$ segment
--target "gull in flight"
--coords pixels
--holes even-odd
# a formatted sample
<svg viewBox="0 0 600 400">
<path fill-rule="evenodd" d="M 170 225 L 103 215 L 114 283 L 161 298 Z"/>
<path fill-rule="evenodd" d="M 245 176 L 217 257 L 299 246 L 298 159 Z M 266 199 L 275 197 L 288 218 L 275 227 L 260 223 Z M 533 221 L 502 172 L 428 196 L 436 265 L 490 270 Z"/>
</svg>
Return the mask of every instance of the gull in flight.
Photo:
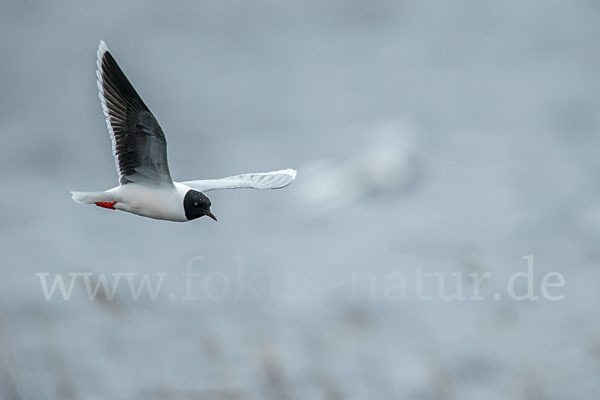
<svg viewBox="0 0 600 400">
<path fill-rule="evenodd" d="M 167 145 L 165 135 L 154 116 L 142 100 L 117 63 L 104 42 L 101 41 L 98 49 L 97 72 L 99 95 L 112 143 L 112 147 L 119 179 L 119 185 L 103 192 L 71 192 L 74 201 L 81 204 L 93 204 L 107 209 L 124 211 L 150 218 L 180 222 L 185 222 L 204 216 L 217 220 L 211 211 L 211 202 L 202 192 L 220 189 L 249 188 L 256 189 L 276 189 L 284 187 L 291 183 L 296 177 L 296 170 L 290 169 L 261 173 L 250 173 L 218 179 L 175 182 L 171 179 L 167 159 Z"/>
</svg>

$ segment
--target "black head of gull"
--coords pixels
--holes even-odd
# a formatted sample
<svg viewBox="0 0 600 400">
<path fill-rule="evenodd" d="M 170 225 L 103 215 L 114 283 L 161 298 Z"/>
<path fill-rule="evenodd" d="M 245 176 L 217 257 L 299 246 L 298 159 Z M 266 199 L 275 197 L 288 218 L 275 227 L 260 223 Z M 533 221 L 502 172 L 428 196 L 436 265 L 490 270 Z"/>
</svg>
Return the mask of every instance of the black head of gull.
<svg viewBox="0 0 600 400">
<path fill-rule="evenodd" d="M 205 195 L 198 191 L 194 190 L 189 190 L 186 194 L 184 198 L 183 204 L 186 218 L 189 220 L 193 220 L 206 215 L 216 221 L 218 220 L 212 213 L 210 209 L 211 203 L 209 199 Z"/>
</svg>

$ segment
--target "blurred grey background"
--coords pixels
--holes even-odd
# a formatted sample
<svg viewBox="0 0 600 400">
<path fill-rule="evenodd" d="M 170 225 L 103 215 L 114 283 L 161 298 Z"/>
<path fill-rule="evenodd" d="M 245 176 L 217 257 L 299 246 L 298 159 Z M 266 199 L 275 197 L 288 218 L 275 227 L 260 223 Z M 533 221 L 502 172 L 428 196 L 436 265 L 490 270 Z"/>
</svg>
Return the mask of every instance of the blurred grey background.
<svg viewBox="0 0 600 400">
<path fill-rule="evenodd" d="M 600 4 L 593 1 L 320 1 L 212 1 L 44 2 L 4 0 L 0 5 L 0 109 L 2 194 L 0 198 L 0 399 L 591 399 L 600 391 L 599 249 L 600 209 L 599 158 Z M 186 224 L 167 223 L 75 204 L 69 190 L 103 190 L 118 183 L 95 83 L 96 47 L 102 38 L 166 131 L 172 176 L 178 180 L 220 177 L 239 173 L 293 167 L 300 173 L 290 188 L 274 192 L 226 191 L 210 193 L 219 222 L 203 219 Z M 412 274 L 419 265 L 427 272 L 456 273 L 490 271 L 494 277 L 481 288 L 486 301 L 395 301 L 381 297 L 390 273 Z M 135 302 L 123 285 L 114 299 L 88 300 L 83 283 L 76 284 L 71 299 L 45 301 L 37 272 L 66 275 L 70 272 L 168 274 L 156 302 L 144 295 Z M 556 270 L 566 276 L 562 302 L 491 300 L 491 293 L 501 292 L 509 275 L 526 269 L 524 256 L 534 254 L 536 291 L 543 274 Z M 214 302 L 204 295 L 201 277 L 194 281 L 195 301 L 183 301 L 185 267 L 192 262 L 195 273 L 231 278 L 231 294 L 254 278 L 255 292 Z M 358 287 L 350 285 L 358 273 L 365 277 Z M 210 289 L 219 294 L 219 279 Z"/>
</svg>

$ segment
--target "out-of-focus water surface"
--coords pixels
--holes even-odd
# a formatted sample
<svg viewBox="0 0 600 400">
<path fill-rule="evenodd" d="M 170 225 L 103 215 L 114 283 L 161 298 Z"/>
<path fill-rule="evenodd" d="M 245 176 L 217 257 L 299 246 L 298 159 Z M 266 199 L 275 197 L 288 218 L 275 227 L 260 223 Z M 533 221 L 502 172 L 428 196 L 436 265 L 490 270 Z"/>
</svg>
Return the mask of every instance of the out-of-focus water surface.
<svg viewBox="0 0 600 400">
<path fill-rule="evenodd" d="M 600 5 L 591 1 L 311 1 L 294 2 L 254 1 L 4 2 L 0 7 L 0 108 L 2 192 L 0 198 L 0 398 L 9 399 L 591 399 L 600 391 L 599 237 L 600 223 L 600 78 Z M 103 38 L 167 133 L 172 176 L 182 180 L 292 167 L 300 173 L 290 188 L 274 192 L 226 191 L 209 193 L 219 222 L 203 219 L 186 224 L 162 222 L 73 203 L 68 190 L 100 190 L 116 185 L 116 173 L 95 84 L 96 46 Z M 132 280 L 166 274 L 156 301 L 144 294 L 135 302 L 123 277 L 114 299 L 88 299 L 83 280 L 76 280 L 70 300 L 45 300 L 38 273 L 47 273 L 50 281 L 58 274 L 87 273 L 94 286 L 100 274 L 137 273 Z M 464 291 L 473 289 L 468 273 L 492 273 L 480 290 L 486 301 L 417 300 L 411 276 L 419 266 L 428 273 L 461 274 Z M 563 300 L 514 301 L 505 294 L 509 275 L 526 270 L 528 254 L 534 256 L 534 288 L 537 296 L 543 275 L 555 271 L 564 275 Z M 406 277 L 410 300 L 395 298 L 399 275 Z M 190 280 L 192 299 L 183 275 L 188 265 L 197 276 Z M 448 280 L 446 290 L 451 293 L 457 280 Z"/>
</svg>

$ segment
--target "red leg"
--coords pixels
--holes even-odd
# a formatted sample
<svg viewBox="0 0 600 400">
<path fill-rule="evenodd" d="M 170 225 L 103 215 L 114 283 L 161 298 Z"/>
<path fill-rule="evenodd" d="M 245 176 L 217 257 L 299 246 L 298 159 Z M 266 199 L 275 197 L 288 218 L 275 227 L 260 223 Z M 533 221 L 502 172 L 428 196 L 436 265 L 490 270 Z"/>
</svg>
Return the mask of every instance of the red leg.
<svg viewBox="0 0 600 400">
<path fill-rule="evenodd" d="M 117 209 L 113 207 L 116 203 L 116 201 L 112 201 L 114 202 L 95 202 L 96 205 L 100 207 L 110 209 L 115 210 Z"/>
</svg>

